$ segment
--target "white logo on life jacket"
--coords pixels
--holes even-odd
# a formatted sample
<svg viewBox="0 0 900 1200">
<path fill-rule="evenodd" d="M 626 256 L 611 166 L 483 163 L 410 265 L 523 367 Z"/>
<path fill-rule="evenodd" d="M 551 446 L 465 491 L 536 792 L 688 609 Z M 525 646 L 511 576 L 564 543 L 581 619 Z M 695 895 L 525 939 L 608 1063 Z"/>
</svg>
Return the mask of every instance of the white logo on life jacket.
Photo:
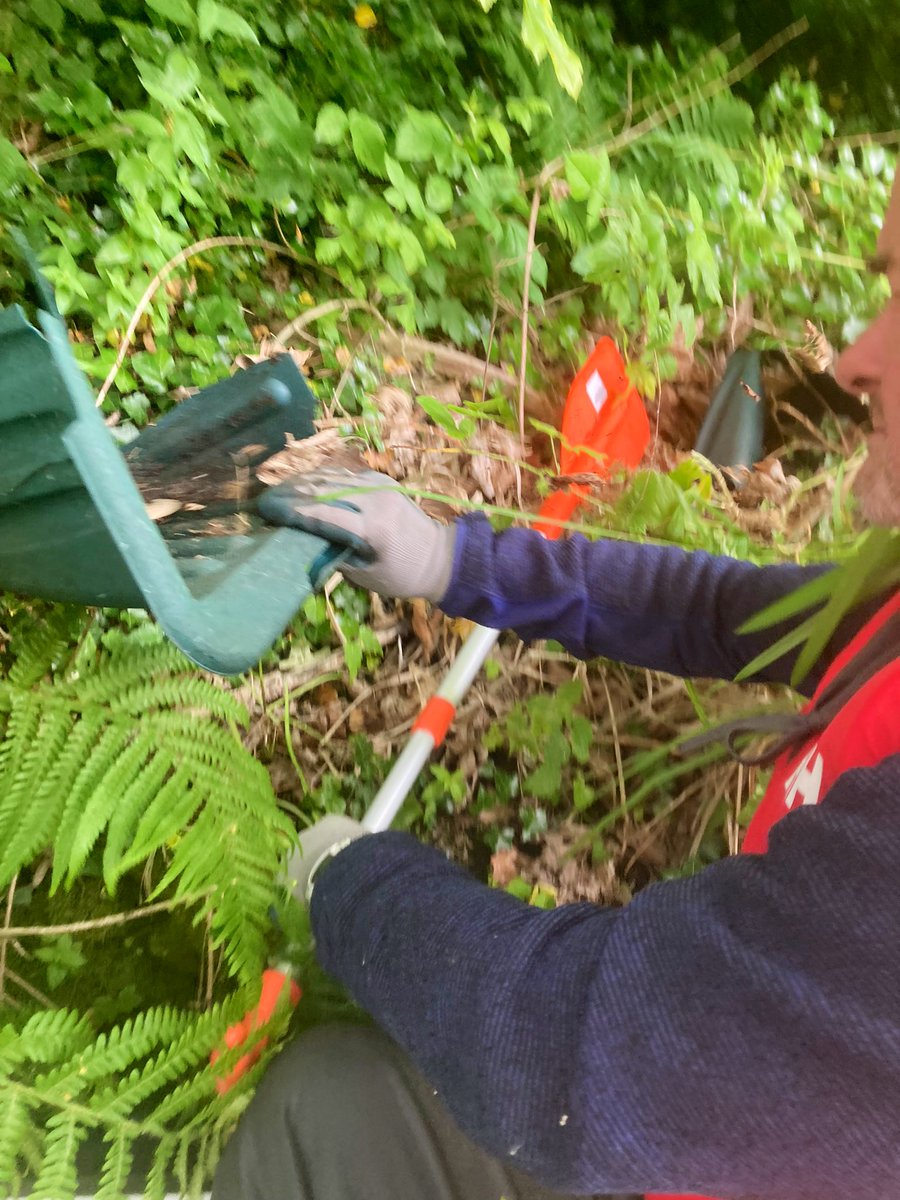
<svg viewBox="0 0 900 1200">
<path fill-rule="evenodd" d="M 594 371 L 589 378 L 586 384 L 586 389 L 589 398 L 598 416 L 603 405 L 608 397 L 608 392 L 603 380 L 598 372 Z"/>
<path fill-rule="evenodd" d="M 799 797 L 801 805 L 813 805 L 818 803 L 822 783 L 824 763 L 816 743 L 807 753 L 785 782 L 785 807 L 791 810 Z"/>
</svg>

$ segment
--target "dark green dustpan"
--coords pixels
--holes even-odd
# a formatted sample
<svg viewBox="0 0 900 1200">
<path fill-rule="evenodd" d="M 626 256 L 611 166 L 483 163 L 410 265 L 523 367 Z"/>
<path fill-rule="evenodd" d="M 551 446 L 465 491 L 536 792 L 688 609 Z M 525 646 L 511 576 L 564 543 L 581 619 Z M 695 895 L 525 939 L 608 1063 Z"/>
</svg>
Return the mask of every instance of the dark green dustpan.
<svg viewBox="0 0 900 1200">
<path fill-rule="evenodd" d="M 194 395 L 121 451 L 107 430 L 86 380 L 72 357 L 65 329 L 46 284 L 38 280 L 40 333 L 17 307 L 0 311 L 0 589 L 37 597 L 99 606 L 147 608 L 177 645 L 201 667 L 228 675 L 249 669 L 278 638 L 312 589 L 333 569 L 341 553 L 322 540 L 294 529 L 271 527 L 237 498 L 157 524 L 151 519 L 128 465 L 154 477 L 165 492 L 166 479 L 185 481 L 199 462 L 206 471 L 250 477 L 253 467 L 283 447 L 288 433 L 299 439 L 312 434 L 315 401 L 288 355 L 256 365 Z"/>
</svg>

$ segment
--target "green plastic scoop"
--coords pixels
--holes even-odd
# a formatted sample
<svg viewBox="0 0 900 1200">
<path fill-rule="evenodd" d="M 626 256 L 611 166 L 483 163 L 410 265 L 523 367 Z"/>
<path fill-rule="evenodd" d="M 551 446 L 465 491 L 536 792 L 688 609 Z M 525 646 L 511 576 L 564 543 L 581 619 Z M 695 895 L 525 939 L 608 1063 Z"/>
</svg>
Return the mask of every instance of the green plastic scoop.
<svg viewBox="0 0 900 1200">
<path fill-rule="evenodd" d="M 252 468 L 285 446 L 287 433 L 298 439 L 312 435 L 315 400 L 288 355 L 256 365 L 195 394 L 121 450 L 110 434 L 70 350 L 66 331 L 47 285 L 38 278 L 40 332 L 18 307 L 0 311 L 0 591 L 98 606 L 147 608 L 177 645 L 200 666 L 218 673 L 235 674 L 250 668 L 276 640 L 312 590 L 333 570 L 343 554 L 325 541 L 294 529 L 268 526 L 254 510 L 252 496 L 240 499 L 240 479 L 252 478 Z M 131 470 L 166 490 L 167 480 L 189 489 L 192 478 L 211 474 L 235 480 L 231 496 L 194 513 L 188 508 L 159 524 L 151 518 Z"/>
</svg>

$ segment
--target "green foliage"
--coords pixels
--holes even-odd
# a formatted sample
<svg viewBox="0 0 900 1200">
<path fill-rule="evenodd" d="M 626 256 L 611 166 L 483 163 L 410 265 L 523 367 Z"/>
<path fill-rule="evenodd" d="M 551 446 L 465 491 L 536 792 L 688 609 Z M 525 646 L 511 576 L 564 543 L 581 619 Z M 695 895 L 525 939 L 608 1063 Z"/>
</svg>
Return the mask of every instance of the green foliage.
<svg viewBox="0 0 900 1200">
<path fill-rule="evenodd" d="M 282 241 L 296 278 L 275 288 L 276 268 L 262 249 L 216 250 L 191 262 L 196 290 L 160 289 L 146 320 L 154 340 L 130 358 L 108 403 L 142 419 L 173 386 L 208 383 L 249 340 L 246 316 L 284 321 L 301 311 L 309 288 L 366 299 L 397 324 L 516 358 L 521 297 L 532 183 L 543 178 L 531 272 L 531 320 L 547 354 L 574 356 L 582 329 L 596 322 L 620 328 L 646 391 L 675 367 L 667 351 L 680 329 L 689 344 L 701 320 L 712 333 L 724 328 L 723 300 L 752 293 L 762 325 L 789 332 L 811 317 L 838 339 L 850 313 L 866 314 L 881 286 L 859 269 L 859 257 L 871 249 L 893 162 L 878 146 L 856 152 L 829 144 L 831 123 L 813 87 L 788 74 L 753 109 L 722 84 L 727 58 L 692 45 L 669 52 L 616 45 L 608 18 L 591 6 L 555 5 L 556 15 L 585 67 L 578 101 L 561 91 L 549 62 L 538 67 L 521 42 L 515 5 L 442 4 L 427 12 L 405 0 L 384 6 L 372 31 L 357 28 L 349 11 L 321 3 L 300 9 L 284 0 L 261 9 L 245 0 L 188 5 L 179 0 L 110 0 L 41 5 L 12 0 L 0 14 L 0 38 L 10 70 L 0 73 L 0 222 L 25 224 L 68 317 L 84 335 L 76 351 L 93 378 L 104 377 L 149 274 L 197 237 L 237 234 Z M 525 32 L 556 58 L 546 0 L 524 0 Z M 8 299 L 21 293 L 21 280 L 14 267 L 0 287 Z"/>
<path fill-rule="evenodd" d="M 776 626 L 781 622 L 807 612 L 808 616 L 747 665 L 739 674 L 738 680 L 750 677 L 793 650 L 800 648 L 792 674 L 792 682 L 795 686 L 803 680 L 818 660 L 842 620 L 853 608 L 878 595 L 888 593 L 900 584 L 900 534 L 897 530 L 877 527 L 866 531 L 834 570 L 812 580 L 766 608 L 745 624 L 740 632 L 753 632 Z"/>
<path fill-rule="evenodd" d="M 0 1186 L 15 1190 L 25 1178 L 34 1184 L 29 1194 L 51 1200 L 66 1200 L 80 1191 L 75 1167 L 78 1148 L 89 1136 L 106 1144 L 97 1196 L 102 1200 L 120 1200 L 137 1152 L 151 1150 L 146 1194 L 162 1196 L 171 1180 L 182 1196 L 197 1196 L 209 1179 L 222 1142 L 239 1115 L 268 1055 L 223 1097 L 215 1093 L 215 1075 L 209 1065 L 210 1051 L 221 1047 L 225 1031 L 252 1001 L 249 992 L 243 992 L 199 1015 L 165 1007 L 150 1009 L 98 1036 L 86 1020 L 70 1010 L 57 1010 L 33 1015 L 19 1027 L 9 1022 L 0 1028 Z M 216 1068 L 227 1074 L 240 1054 L 257 1045 L 255 1037 L 243 1046 L 223 1054 Z M 284 1007 L 277 1012 L 266 1032 L 275 1040 L 284 1033 L 288 1014 Z"/>
<path fill-rule="evenodd" d="M 883 0 L 757 0 L 752 4 L 726 3 L 710 4 L 705 0 L 607 0 L 607 7 L 614 13 L 617 31 L 624 37 L 644 44 L 655 39 L 682 39 L 686 32 L 718 43 L 738 31 L 746 47 L 755 48 L 799 18 L 807 18 L 810 30 L 784 51 L 788 60 L 818 82 L 829 109 L 847 128 L 890 129 L 900 120 L 900 96 L 896 76 L 897 49 L 900 44 L 900 8 Z M 757 91 L 771 81 L 772 69 L 767 64 L 750 83 Z"/>
<path fill-rule="evenodd" d="M 48 846 L 52 853 L 52 890 L 72 884 L 97 848 L 104 883 L 111 893 L 126 873 L 158 854 L 166 866 L 152 893 L 194 903 L 198 922 L 209 917 L 214 943 L 223 947 L 230 970 L 244 980 L 255 978 L 261 968 L 277 865 L 291 838 L 291 825 L 277 810 L 266 770 L 243 749 L 237 730 L 247 714 L 228 692 L 198 677 L 191 665 L 147 622 L 128 632 L 114 627 L 103 632 L 74 612 L 58 608 L 42 618 L 25 608 L 11 622 L 7 673 L 0 681 L 0 880 L 2 888 Z"/>
<path fill-rule="evenodd" d="M 485 737 L 485 747 L 490 751 L 501 749 L 520 757 L 527 771 L 521 785 L 521 794 L 555 805 L 572 796 L 576 809 L 588 806 L 595 794 L 579 768 L 588 763 L 592 738 L 592 724 L 577 710 L 582 698 L 582 684 L 574 678 L 551 694 L 539 693 L 514 707 L 503 722 L 492 726 Z"/>
</svg>

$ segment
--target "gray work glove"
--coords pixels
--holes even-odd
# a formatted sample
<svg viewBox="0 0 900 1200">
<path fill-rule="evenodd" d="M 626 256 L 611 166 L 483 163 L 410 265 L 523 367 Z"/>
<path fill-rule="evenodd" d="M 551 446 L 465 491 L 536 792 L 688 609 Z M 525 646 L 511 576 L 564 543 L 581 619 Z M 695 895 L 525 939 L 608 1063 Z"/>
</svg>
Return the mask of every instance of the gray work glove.
<svg viewBox="0 0 900 1200">
<path fill-rule="evenodd" d="M 453 564 L 455 527 L 444 525 L 426 516 L 389 476 L 370 471 L 353 472 L 342 468 L 327 468 L 295 477 L 264 492 L 257 505 L 264 518 L 276 524 L 293 526 L 348 548 L 353 552 L 340 567 L 347 581 L 387 596 L 400 598 L 423 597 L 437 604 L 449 588 Z"/>
<path fill-rule="evenodd" d="M 289 887 L 300 902 L 309 905 L 315 882 L 321 870 L 352 841 L 364 835 L 365 831 L 360 823 L 342 815 L 332 814 L 324 817 L 301 834 L 299 840 L 299 847 L 288 861 L 286 873 Z"/>
</svg>

